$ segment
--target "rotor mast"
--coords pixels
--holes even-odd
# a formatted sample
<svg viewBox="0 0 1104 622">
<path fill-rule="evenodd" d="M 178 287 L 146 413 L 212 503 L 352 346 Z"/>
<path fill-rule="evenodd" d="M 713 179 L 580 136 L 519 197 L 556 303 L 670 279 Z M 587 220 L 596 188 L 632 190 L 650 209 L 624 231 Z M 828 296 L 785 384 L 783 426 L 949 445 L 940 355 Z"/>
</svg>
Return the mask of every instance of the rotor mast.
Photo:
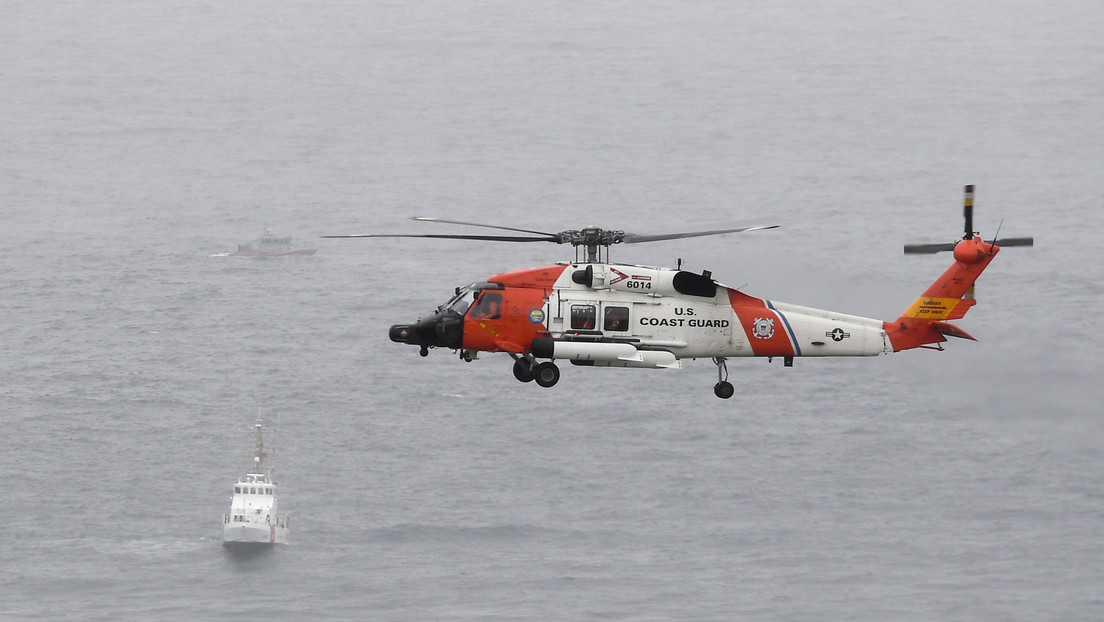
<svg viewBox="0 0 1104 622">
<path fill-rule="evenodd" d="M 580 230 L 569 230 L 558 233 L 559 243 L 571 243 L 576 249 L 576 258 L 578 262 L 580 247 L 585 247 L 585 263 L 598 263 L 602 261 L 602 255 L 600 247 L 604 247 L 606 260 L 609 261 L 609 246 L 621 242 L 625 237 L 625 232 L 620 230 L 608 230 L 595 227 L 587 227 Z"/>
</svg>

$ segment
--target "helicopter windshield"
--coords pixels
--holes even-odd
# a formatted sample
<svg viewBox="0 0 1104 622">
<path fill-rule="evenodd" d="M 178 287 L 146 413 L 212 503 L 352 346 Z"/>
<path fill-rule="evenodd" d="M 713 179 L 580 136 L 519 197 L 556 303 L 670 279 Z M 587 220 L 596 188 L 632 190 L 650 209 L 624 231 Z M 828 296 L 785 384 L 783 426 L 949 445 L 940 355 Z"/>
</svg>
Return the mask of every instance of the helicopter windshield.
<svg viewBox="0 0 1104 622">
<path fill-rule="evenodd" d="M 503 289 L 502 285 L 497 283 L 483 282 L 475 282 L 462 287 L 456 288 L 455 294 L 444 304 L 438 308 L 438 312 L 449 311 L 455 311 L 461 316 L 465 315 L 473 300 L 485 289 Z"/>
</svg>

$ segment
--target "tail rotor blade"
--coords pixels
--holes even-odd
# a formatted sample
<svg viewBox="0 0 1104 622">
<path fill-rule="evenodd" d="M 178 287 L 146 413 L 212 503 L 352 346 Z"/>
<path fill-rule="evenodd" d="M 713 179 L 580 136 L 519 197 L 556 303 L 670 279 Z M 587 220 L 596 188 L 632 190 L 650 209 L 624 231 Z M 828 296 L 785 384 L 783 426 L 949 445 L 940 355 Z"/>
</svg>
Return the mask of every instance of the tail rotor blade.
<svg viewBox="0 0 1104 622">
<path fill-rule="evenodd" d="M 999 247 L 1024 246 L 1033 246 L 1033 237 L 1019 237 L 1015 238 L 1007 238 L 994 240 L 992 243 Z"/>
<path fill-rule="evenodd" d="M 964 236 L 961 240 L 972 240 L 976 237 L 973 229 L 974 185 L 966 185 L 964 195 Z M 904 244 L 904 254 L 932 254 L 945 251 L 953 251 L 959 242 L 951 243 L 917 244 Z M 996 234 L 991 244 L 998 247 L 1025 246 L 1033 246 L 1033 237 L 999 238 L 1000 225 L 998 225 Z"/>
<path fill-rule="evenodd" d="M 933 254 L 944 251 L 952 251 L 957 243 L 946 243 L 944 244 L 908 244 L 904 245 L 904 253 L 909 254 Z"/>
<path fill-rule="evenodd" d="M 973 239 L 974 234 L 973 227 L 973 211 L 974 189 L 974 185 L 966 185 L 964 193 L 964 226 L 965 234 L 963 239 L 968 240 Z"/>
</svg>

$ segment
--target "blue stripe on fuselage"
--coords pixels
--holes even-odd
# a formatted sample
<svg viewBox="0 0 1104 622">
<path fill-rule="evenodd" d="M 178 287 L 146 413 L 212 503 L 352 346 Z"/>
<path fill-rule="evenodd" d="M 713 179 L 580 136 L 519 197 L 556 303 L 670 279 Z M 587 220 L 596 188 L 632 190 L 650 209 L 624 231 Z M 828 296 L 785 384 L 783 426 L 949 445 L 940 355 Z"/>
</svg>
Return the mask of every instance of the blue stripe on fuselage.
<svg viewBox="0 0 1104 622">
<path fill-rule="evenodd" d="M 774 307 L 771 301 L 765 300 L 767 307 L 775 312 L 781 319 L 786 329 L 787 334 L 788 334 L 796 356 L 801 356 L 800 348 L 795 335 L 787 319 L 783 313 Z"/>
</svg>

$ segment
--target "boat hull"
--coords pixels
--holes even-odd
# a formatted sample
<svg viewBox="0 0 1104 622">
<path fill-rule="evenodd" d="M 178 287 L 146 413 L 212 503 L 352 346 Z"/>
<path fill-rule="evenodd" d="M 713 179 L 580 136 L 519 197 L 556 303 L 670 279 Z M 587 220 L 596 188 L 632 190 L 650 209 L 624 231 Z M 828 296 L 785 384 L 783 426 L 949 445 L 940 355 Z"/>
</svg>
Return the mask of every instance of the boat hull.
<svg viewBox="0 0 1104 622">
<path fill-rule="evenodd" d="M 255 547 L 287 543 L 287 528 L 273 525 L 244 523 L 226 523 L 223 530 L 223 545 L 227 547 Z"/>
<path fill-rule="evenodd" d="M 259 251 L 238 251 L 230 253 L 229 256 L 238 257 L 263 258 L 297 255 L 313 255 L 317 250 L 317 248 L 306 248 L 302 249 L 296 249 L 284 251 L 263 252 Z"/>
</svg>

